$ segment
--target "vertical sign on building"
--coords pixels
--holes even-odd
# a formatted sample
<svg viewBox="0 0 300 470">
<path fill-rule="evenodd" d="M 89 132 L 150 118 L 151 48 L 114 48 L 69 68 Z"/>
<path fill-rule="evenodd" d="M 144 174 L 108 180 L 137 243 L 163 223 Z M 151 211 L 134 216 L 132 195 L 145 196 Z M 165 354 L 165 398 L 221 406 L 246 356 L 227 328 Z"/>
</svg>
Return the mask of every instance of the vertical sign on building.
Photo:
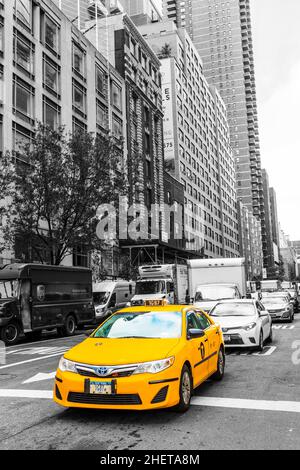
<svg viewBox="0 0 300 470">
<path fill-rule="evenodd" d="M 173 101 L 172 90 L 171 67 L 171 59 L 163 59 L 162 62 L 161 72 L 162 74 L 162 92 L 163 102 L 164 124 L 164 145 L 165 167 L 166 171 L 174 175 L 175 173 L 175 152 L 174 129 L 174 124 Z"/>
</svg>

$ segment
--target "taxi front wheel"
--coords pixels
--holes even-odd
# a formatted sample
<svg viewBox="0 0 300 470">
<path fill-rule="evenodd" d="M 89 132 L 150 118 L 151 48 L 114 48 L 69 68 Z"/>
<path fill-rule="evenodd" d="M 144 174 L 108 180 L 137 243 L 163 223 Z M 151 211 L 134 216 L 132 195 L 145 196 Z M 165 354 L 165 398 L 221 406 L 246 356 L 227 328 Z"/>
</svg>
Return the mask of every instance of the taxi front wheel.
<svg viewBox="0 0 300 470">
<path fill-rule="evenodd" d="M 179 395 L 180 399 L 179 404 L 175 407 L 175 411 L 182 413 L 184 413 L 189 410 L 191 400 L 193 387 L 193 383 L 191 374 L 190 370 L 187 365 L 184 365 L 181 375 L 180 384 Z"/>
</svg>

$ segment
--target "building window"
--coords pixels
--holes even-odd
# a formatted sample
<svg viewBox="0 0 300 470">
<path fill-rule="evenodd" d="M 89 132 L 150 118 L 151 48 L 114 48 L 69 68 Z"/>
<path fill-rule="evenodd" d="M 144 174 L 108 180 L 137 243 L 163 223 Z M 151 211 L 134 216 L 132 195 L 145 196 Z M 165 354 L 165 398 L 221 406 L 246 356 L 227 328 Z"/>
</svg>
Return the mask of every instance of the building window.
<svg viewBox="0 0 300 470">
<path fill-rule="evenodd" d="M 97 103 L 97 109 L 96 107 L 97 113 L 97 124 L 101 127 L 105 129 L 107 129 L 107 121 L 108 113 L 107 108 L 98 102 Z"/>
<path fill-rule="evenodd" d="M 48 126 L 52 129 L 57 130 L 60 125 L 60 107 L 55 103 L 45 97 L 43 97 L 43 118 L 44 124 Z"/>
<path fill-rule="evenodd" d="M 4 101 L 4 86 L 3 71 L 3 67 L 0 63 L 0 106 L 2 106 Z"/>
<path fill-rule="evenodd" d="M 87 127 L 85 123 L 79 120 L 75 117 L 74 116 L 72 121 L 73 129 L 73 133 L 80 132 L 78 133 L 85 132 L 87 129 Z"/>
<path fill-rule="evenodd" d="M 86 111 L 86 92 L 84 88 L 79 84 L 77 82 L 73 81 L 73 105 L 76 111 L 78 111 L 82 114 L 85 115 Z"/>
<path fill-rule="evenodd" d="M 4 49 L 4 25 L 3 21 L 4 21 L 2 17 L 0 15 L 0 51 L 1 55 L 3 55 Z"/>
<path fill-rule="evenodd" d="M 34 117 L 33 113 L 34 97 L 34 89 L 28 84 L 22 80 L 15 76 L 14 75 L 13 88 L 13 105 L 15 114 L 22 119 L 26 121 L 31 123 L 31 122 Z"/>
<path fill-rule="evenodd" d="M 13 149 L 16 153 L 18 158 L 22 160 L 23 161 L 27 162 L 28 160 L 25 153 L 26 153 L 26 146 L 30 145 L 32 141 L 33 135 L 33 133 L 27 129 L 15 123 L 13 123 Z"/>
<path fill-rule="evenodd" d="M 105 89 L 106 75 L 104 71 L 102 70 L 97 66 L 96 67 L 96 90 L 99 94 L 104 95 L 105 93 Z"/>
<path fill-rule="evenodd" d="M 117 116 L 113 115 L 112 122 L 112 133 L 115 137 L 119 139 L 122 138 L 123 134 L 123 129 L 122 122 Z"/>
<path fill-rule="evenodd" d="M 14 8 L 17 19 L 25 26 L 31 30 L 32 28 L 32 0 L 15 0 L 15 6 Z"/>
<path fill-rule="evenodd" d="M 120 87 L 118 86 L 113 82 L 111 84 L 111 95 L 112 105 L 118 109 L 121 110 L 122 108 L 122 91 Z"/>
<path fill-rule="evenodd" d="M 43 82 L 45 87 L 50 91 L 54 92 L 55 94 L 59 94 L 60 92 L 60 82 L 59 84 L 60 76 L 60 67 L 52 61 L 48 57 L 44 56 L 43 69 Z"/>
<path fill-rule="evenodd" d="M 73 70 L 77 73 L 83 77 L 85 76 L 85 55 L 84 51 L 75 44 L 73 42 Z"/>
<path fill-rule="evenodd" d="M 43 28 L 43 40 L 45 45 L 53 51 L 57 53 L 59 52 L 59 29 L 56 23 L 55 23 L 46 15 L 44 15 Z"/>
<path fill-rule="evenodd" d="M 16 32 L 14 36 L 14 60 L 16 65 L 24 70 L 30 74 L 33 74 L 34 56 L 34 45 L 18 32 Z"/>
</svg>

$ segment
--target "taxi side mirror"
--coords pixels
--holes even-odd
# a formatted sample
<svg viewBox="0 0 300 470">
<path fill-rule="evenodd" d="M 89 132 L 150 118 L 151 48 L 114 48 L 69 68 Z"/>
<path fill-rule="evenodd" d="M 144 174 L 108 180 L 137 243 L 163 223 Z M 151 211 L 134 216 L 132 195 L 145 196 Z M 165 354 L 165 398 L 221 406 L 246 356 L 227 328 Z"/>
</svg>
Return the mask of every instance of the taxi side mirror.
<svg viewBox="0 0 300 470">
<path fill-rule="evenodd" d="M 205 334 L 204 330 L 198 329 L 190 329 L 188 330 L 188 334 L 187 336 L 189 340 L 193 339 L 202 338 L 206 335 Z"/>
</svg>

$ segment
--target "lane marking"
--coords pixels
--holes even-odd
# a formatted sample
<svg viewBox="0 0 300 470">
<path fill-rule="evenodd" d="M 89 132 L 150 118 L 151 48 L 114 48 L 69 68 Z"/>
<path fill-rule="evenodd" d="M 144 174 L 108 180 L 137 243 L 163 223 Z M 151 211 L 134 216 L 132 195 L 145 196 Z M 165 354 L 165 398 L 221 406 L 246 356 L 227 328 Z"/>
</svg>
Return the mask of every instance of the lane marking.
<svg viewBox="0 0 300 470">
<path fill-rule="evenodd" d="M 54 379 L 56 375 L 56 372 L 52 372 L 50 373 L 39 373 L 32 377 L 22 382 L 22 384 L 26 384 L 38 382 L 48 380 Z"/>
<path fill-rule="evenodd" d="M 241 399 L 222 398 L 206 397 L 196 397 L 192 399 L 192 405 L 197 406 L 217 407 L 222 408 L 247 409 L 252 410 L 271 411 L 275 411 L 296 413 L 300 413 L 300 402 L 280 401 L 255 400 Z"/>
<path fill-rule="evenodd" d="M 0 370 L 1 370 L 17 366 L 21 365 L 38 361 L 49 358 L 60 356 L 62 356 L 62 355 L 61 351 L 60 353 L 52 354 L 53 355 L 44 356 L 37 358 L 19 362 L 11 364 L 3 365 L 5 366 L 0 366 Z"/>
<path fill-rule="evenodd" d="M 275 325 L 273 324 L 272 328 L 275 330 L 291 330 L 295 329 L 295 325 Z"/>
<path fill-rule="evenodd" d="M 194 397 L 191 402 L 192 406 L 200 406 L 221 408 L 242 409 L 261 411 L 271 411 L 295 413 L 300 413 L 300 402 L 284 401 L 251 400 L 247 399 L 218 398 L 216 397 Z M 35 390 L 0 389 L 0 398 L 20 398 L 43 399 L 53 400 L 53 391 Z"/>
<path fill-rule="evenodd" d="M 5 398 L 25 398 L 46 399 L 52 399 L 53 397 L 53 392 L 51 391 L 35 390 L 19 390 L 13 389 L 9 390 L 0 390 L 0 397 Z"/>
<path fill-rule="evenodd" d="M 19 344 L 21 345 L 9 346 L 5 349 L 10 352 L 11 349 L 19 347 L 22 348 L 27 348 L 28 346 L 37 345 L 41 343 L 43 344 L 47 343 L 51 341 L 67 341 L 78 338 L 85 337 L 84 333 L 79 335 L 77 335 L 67 338 L 68 337 L 61 338 L 57 338 L 47 339 L 29 343 Z M 18 351 L 18 349 L 15 350 Z"/>
<path fill-rule="evenodd" d="M 242 349 L 239 351 L 231 351 L 228 349 L 226 349 L 226 356 L 269 356 L 275 352 L 277 348 L 276 346 L 268 346 L 267 348 L 266 346 L 262 352 L 249 351 L 245 351 Z"/>
<path fill-rule="evenodd" d="M 50 347 L 52 346 L 48 347 L 43 347 L 29 348 L 23 349 L 19 351 L 13 351 L 8 353 L 7 355 L 26 355 L 30 356 L 37 355 L 47 355 L 61 352 L 62 353 L 66 352 L 69 348 L 68 346 L 56 346 Z"/>
</svg>

